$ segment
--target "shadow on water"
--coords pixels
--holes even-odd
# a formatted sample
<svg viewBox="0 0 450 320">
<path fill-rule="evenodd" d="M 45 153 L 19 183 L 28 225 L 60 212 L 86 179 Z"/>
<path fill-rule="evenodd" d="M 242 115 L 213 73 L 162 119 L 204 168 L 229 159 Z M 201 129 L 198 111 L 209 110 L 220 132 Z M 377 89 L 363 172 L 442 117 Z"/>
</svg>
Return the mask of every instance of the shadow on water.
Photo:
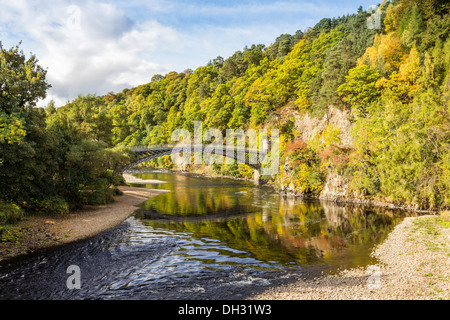
<svg viewBox="0 0 450 320">
<path fill-rule="evenodd" d="M 405 212 L 348 205 L 342 206 L 330 202 L 312 201 L 281 197 L 268 187 L 256 187 L 249 182 L 218 178 L 209 178 L 158 171 L 136 175 L 141 178 L 162 180 L 167 183 L 144 186 L 149 188 L 166 189 L 172 191 L 152 198 L 142 204 L 139 210 L 122 225 L 87 241 L 76 243 L 54 250 L 0 265 L 0 299 L 243 299 L 271 286 L 294 281 L 298 278 L 313 277 L 323 271 L 332 273 L 339 269 L 365 266 L 375 262 L 370 253 L 374 246 L 384 240 L 393 227 L 403 219 Z M 69 290 L 66 285 L 67 269 L 71 265 L 78 265 L 81 271 L 81 290 Z"/>
</svg>

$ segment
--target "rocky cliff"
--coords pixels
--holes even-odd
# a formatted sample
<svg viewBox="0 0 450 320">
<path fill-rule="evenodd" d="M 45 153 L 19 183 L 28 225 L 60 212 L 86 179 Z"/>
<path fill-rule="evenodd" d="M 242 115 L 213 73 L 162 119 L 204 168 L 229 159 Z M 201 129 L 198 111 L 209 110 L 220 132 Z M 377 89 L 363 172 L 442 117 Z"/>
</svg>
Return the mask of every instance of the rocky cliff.
<svg viewBox="0 0 450 320">
<path fill-rule="evenodd" d="M 351 131 L 350 113 L 346 110 L 341 110 L 334 107 L 330 106 L 325 114 L 322 117 L 312 116 L 308 113 L 302 113 L 290 106 L 285 106 L 278 112 L 281 122 L 285 122 L 290 119 L 294 122 L 295 139 L 299 139 L 307 142 L 323 134 L 325 130 L 332 128 L 339 130 L 340 147 L 351 147 L 353 142 Z M 355 197 L 349 186 L 349 181 L 335 170 L 329 167 L 326 171 L 326 177 L 322 187 L 320 193 L 312 195 L 304 194 L 293 177 L 293 167 L 287 158 L 282 158 L 281 161 L 280 171 L 274 183 L 276 188 L 282 193 L 296 196 L 309 197 L 317 197 L 322 199 L 340 201 L 346 201 Z"/>
</svg>

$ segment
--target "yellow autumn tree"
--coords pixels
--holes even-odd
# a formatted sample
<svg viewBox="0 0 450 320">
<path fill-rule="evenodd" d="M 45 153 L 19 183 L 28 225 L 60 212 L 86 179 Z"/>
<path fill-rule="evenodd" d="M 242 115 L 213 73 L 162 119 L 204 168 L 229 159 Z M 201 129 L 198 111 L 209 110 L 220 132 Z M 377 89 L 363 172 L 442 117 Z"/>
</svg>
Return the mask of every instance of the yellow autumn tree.
<svg viewBox="0 0 450 320">
<path fill-rule="evenodd" d="M 401 40 L 393 33 L 386 35 L 383 34 L 375 36 L 374 42 L 372 47 L 367 48 L 363 56 L 358 59 L 358 65 L 366 64 L 367 65 L 378 69 L 383 74 L 389 74 L 395 71 L 397 71 L 405 55 Z"/>
<path fill-rule="evenodd" d="M 249 107 L 251 111 L 251 115 L 250 120 L 252 126 L 256 127 L 261 124 L 268 115 L 269 112 L 273 106 L 273 95 L 269 88 L 270 87 L 269 83 L 270 81 L 266 79 L 257 78 L 250 87 L 245 96 L 244 101 L 245 105 Z"/>
<path fill-rule="evenodd" d="M 411 85 L 415 84 L 419 78 L 421 73 L 420 64 L 420 59 L 419 54 L 416 48 L 417 47 L 413 47 L 410 52 L 408 56 L 403 63 L 399 66 L 399 80 L 407 82 Z"/>
</svg>

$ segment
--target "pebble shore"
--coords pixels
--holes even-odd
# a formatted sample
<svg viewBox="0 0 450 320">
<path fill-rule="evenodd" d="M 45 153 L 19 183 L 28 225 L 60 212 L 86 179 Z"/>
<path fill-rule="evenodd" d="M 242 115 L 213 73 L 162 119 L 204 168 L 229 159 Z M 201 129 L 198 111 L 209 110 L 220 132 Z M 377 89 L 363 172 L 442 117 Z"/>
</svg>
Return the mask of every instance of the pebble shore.
<svg viewBox="0 0 450 320">
<path fill-rule="evenodd" d="M 428 215 L 417 217 L 407 217 L 395 228 L 384 242 L 376 247 L 372 254 L 379 262 L 375 265 L 364 268 L 346 270 L 334 275 L 326 275 L 310 280 L 299 280 L 294 283 L 280 287 L 273 287 L 262 293 L 251 298 L 257 300 L 389 300 L 450 300 L 450 228 L 443 228 L 437 221 L 437 215 Z"/>
</svg>

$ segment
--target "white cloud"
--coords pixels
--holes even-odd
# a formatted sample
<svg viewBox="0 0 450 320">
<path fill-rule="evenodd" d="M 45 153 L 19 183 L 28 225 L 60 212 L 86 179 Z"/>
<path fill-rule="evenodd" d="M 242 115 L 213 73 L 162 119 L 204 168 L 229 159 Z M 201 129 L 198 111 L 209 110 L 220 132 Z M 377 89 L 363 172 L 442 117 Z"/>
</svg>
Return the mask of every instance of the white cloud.
<svg viewBox="0 0 450 320">
<path fill-rule="evenodd" d="M 157 48 L 173 44 L 178 38 L 176 31 L 151 19 L 141 24 L 136 24 L 114 5 L 87 1 L 74 6 L 67 3 L 58 4 L 45 2 L 38 5 L 30 5 L 28 1 L 19 0 L 3 8 L 0 17 L 5 25 L 26 37 L 22 43 L 36 54 L 42 66 L 48 68 L 47 78 L 52 87 L 49 91 L 49 97 L 44 103 L 53 98 L 59 105 L 80 94 L 95 93 L 102 95 L 110 91 L 120 91 L 125 88 L 148 82 L 154 73 L 164 73 L 169 71 L 168 66 L 152 62 L 152 56 Z"/>
<path fill-rule="evenodd" d="M 102 95 L 110 91 L 120 92 L 125 88 L 148 82 L 155 73 L 180 72 L 187 68 L 195 69 L 219 55 L 225 58 L 251 44 L 271 44 L 281 33 L 293 33 L 297 30 L 312 26 L 323 16 L 332 16 L 345 9 L 337 9 L 338 4 L 333 4 L 306 0 L 260 1 L 231 1 L 211 2 L 184 0 L 104 0 L 100 2 L 96 0 L 65 1 L 0 0 L 0 40 L 6 46 L 13 46 L 21 39 L 24 52 L 34 52 L 43 66 L 48 68 L 47 78 L 52 87 L 47 94 L 60 105 L 80 94 L 95 93 Z"/>
</svg>

